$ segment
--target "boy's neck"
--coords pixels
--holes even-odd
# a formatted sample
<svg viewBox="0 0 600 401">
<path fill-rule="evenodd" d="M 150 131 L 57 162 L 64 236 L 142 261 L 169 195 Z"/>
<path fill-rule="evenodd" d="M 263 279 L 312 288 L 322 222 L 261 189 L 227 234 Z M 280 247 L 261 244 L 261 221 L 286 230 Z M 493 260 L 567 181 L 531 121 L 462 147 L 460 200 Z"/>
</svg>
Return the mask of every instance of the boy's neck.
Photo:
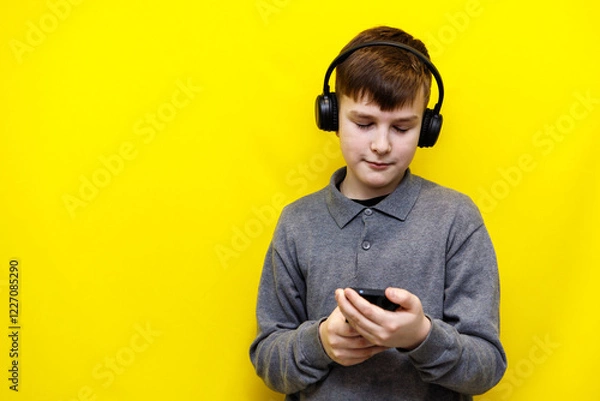
<svg viewBox="0 0 600 401">
<path fill-rule="evenodd" d="M 387 197 L 389 195 L 382 195 L 384 196 L 379 196 L 374 198 L 368 199 L 350 199 L 353 201 L 362 205 L 366 207 L 372 207 L 376 205 Z"/>
<path fill-rule="evenodd" d="M 345 180 L 342 180 L 337 186 L 337 188 L 340 192 L 341 193 L 349 199 L 364 206 L 369 207 L 375 206 L 377 204 L 387 197 L 390 194 L 386 194 L 377 196 L 371 198 L 363 199 L 358 199 L 350 197 L 345 194 L 344 195 L 343 186 Z"/>
</svg>

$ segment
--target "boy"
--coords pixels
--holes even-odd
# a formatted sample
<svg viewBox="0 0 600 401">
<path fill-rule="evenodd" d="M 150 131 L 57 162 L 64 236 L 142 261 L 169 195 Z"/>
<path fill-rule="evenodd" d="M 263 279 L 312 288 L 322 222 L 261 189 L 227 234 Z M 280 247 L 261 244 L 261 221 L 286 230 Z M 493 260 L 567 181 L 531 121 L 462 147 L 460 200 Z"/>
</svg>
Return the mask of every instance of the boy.
<svg viewBox="0 0 600 401">
<path fill-rule="evenodd" d="M 471 395 L 486 392 L 500 380 L 506 368 L 506 358 L 499 337 L 499 284 L 495 253 L 478 209 L 466 196 L 411 174 L 409 167 L 421 137 L 421 126 L 430 121 L 428 102 L 431 85 L 430 68 L 415 54 L 392 46 L 371 45 L 355 51 L 337 65 L 335 129 L 346 165 L 334 173 L 328 186 L 287 206 L 283 211 L 267 253 L 260 283 L 257 307 L 258 334 L 249 351 L 253 366 L 269 387 L 287 395 L 286 400 L 472 400 Z M 401 30 L 379 26 L 360 33 L 341 52 L 365 43 L 380 41 L 400 43 L 428 56 L 424 44 Z M 385 288 L 385 296 L 400 307 L 390 312 L 366 301 L 350 287 Z"/>
</svg>

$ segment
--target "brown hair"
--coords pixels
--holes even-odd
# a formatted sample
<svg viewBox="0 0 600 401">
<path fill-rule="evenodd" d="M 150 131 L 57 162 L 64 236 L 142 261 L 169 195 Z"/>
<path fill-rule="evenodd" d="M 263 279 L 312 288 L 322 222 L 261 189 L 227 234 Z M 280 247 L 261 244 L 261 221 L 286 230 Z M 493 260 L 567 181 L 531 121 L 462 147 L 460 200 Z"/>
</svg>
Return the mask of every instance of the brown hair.
<svg viewBox="0 0 600 401">
<path fill-rule="evenodd" d="M 429 102 L 431 84 L 431 74 L 426 65 L 411 53 L 391 46 L 372 46 L 357 50 L 336 68 L 336 80 L 335 89 L 338 96 L 345 95 L 352 98 L 356 101 L 364 97 L 376 103 L 383 111 L 389 111 L 413 103 L 417 97 L 419 89 L 424 91 L 425 105 Z M 428 52 L 423 42 L 403 31 L 392 27 L 381 26 L 366 30 L 360 33 L 343 48 L 341 53 L 362 43 L 378 41 L 397 42 L 407 45 L 417 50 L 429 58 Z"/>
</svg>

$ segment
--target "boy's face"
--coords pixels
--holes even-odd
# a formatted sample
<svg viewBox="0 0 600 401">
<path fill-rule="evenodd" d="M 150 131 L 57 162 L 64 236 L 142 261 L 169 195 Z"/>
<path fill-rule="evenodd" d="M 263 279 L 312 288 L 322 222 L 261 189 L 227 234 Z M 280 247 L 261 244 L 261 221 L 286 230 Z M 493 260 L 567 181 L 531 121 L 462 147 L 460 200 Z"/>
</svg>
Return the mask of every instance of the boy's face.
<svg viewBox="0 0 600 401">
<path fill-rule="evenodd" d="M 355 199 L 368 199 L 389 194 L 395 189 L 402 179 L 415 154 L 418 143 L 422 119 L 425 108 L 423 94 L 419 94 L 412 104 L 390 111 L 382 111 L 377 104 L 370 102 L 368 98 L 363 98 L 356 101 L 342 94 L 339 101 L 339 128 L 338 133 L 342 153 L 347 165 L 347 174 L 340 188 L 345 196 Z"/>
</svg>

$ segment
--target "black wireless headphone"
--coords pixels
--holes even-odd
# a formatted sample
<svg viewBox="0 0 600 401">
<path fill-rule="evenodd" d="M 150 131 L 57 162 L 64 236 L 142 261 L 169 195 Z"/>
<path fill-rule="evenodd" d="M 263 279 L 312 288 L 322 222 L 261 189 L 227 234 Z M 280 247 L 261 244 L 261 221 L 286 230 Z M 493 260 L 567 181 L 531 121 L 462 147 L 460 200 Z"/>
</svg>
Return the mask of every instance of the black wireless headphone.
<svg viewBox="0 0 600 401">
<path fill-rule="evenodd" d="M 364 43 L 350 49 L 342 53 L 335 58 L 329 67 L 325 76 L 323 93 L 317 97 L 315 105 L 315 114 L 317 126 L 322 130 L 327 131 L 338 131 L 338 104 L 335 92 L 330 92 L 329 81 L 331 75 L 334 69 L 356 51 L 364 47 L 381 46 L 389 46 L 399 48 L 412 53 L 424 63 L 435 78 L 439 92 L 438 97 L 438 101 L 432 110 L 428 108 L 424 112 L 418 145 L 420 147 L 432 147 L 436 142 L 440 133 L 443 120 L 440 110 L 442 105 L 444 94 L 443 82 L 437 69 L 429 59 L 424 54 L 409 46 L 400 43 L 394 42 L 377 41 Z"/>
</svg>

